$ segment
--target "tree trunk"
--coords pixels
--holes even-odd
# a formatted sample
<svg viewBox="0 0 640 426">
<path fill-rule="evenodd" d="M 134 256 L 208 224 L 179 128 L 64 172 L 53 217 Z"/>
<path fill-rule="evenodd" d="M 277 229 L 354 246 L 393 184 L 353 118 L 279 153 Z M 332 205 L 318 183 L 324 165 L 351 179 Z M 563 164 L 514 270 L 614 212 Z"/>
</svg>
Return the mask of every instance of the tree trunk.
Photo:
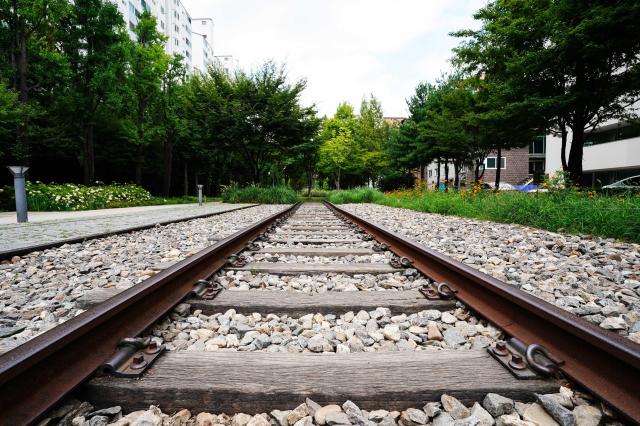
<svg viewBox="0 0 640 426">
<path fill-rule="evenodd" d="M 340 176 L 341 172 L 340 169 L 338 169 L 336 181 L 336 189 L 339 190 L 340 190 Z"/>
<path fill-rule="evenodd" d="M 95 181 L 95 166 L 94 143 L 94 123 L 90 123 L 85 126 L 84 152 L 83 154 L 84 178 L 84 182 L 87 186 Z"/>
<path fill-rule="evenodd" d="M 425 166 L 421 163 L 419 166 L 419 175 L 420 183 L 424 181 L 425 177 Z"/>
<path fill-rule="evenodd" d="M 459 179 L 460 167 L 459 161 L 454 161 L 454 187 L 459 189 L 459 185 L 460 181 Z"/>
<path fill-rule="evenodd" d="M 449 182 L 449 161 L 446 157 L 444 166 L 445 168 L 445 192 L 448 192 Z"/>
<path fill-rule="evenodd" d="M 142 145 L 138 145 L 137 150 L 135 165 L 135 182 L 138 186 L 142 186 L 142 172 L 144 161 L 144 148 Z"/>
<path fill-rule="evenodd" d="M 497 192 L 499 191 L 499 187 L 501 175 L 501 157 L 502 159 L 501 152 L 501 148 L 497 148 L 496 169 L 496 175 L 495 186 L 494 191 Z"/>
<path fill-rule="evenodd" d="M 313 184 L 313 173 L 310 169 L 307 174 L 307 197 L 310 197 L 311 192 Z"/>
<path fill-rule="evenodd" d="M 188 186 L 189 188 L 188 181 L 188 164 L 187 160 L 185 160 L 184 165 L 184 196 L 188 196 Z"/>
<path fill-rule="evenodd" d="M 439 187 L 441 174 L 440 172 L 441 166 L 440 168 L 441 163 L 439 157 L 437 160 L 437 164 L 436 183 L 435 188 L 438 192 L 439 191 Z"/>
<path fill-rule="evenodd" d="M 583 169 L 582 165 L 584 141 L 584 127 L 580 122 L 579 125 L 574 126 L 572 137 L 572 143 L 569 156 L 568 169 L 570 181 L 571 185 L 579 185 L 581 184 Z"/>
<path fill-rule="evenodd" d="M 568 133 L 566 129 L 566 126 L 563 121 L 560 121 L 559 128 L 560 126 L 561 138 L 561 162 L 563 170 L 563 171 L 567 171 L 568 167 L 566 159 L 566 149 L 567 139 Z"/>
<path fill-rule="evenodd" d="M 205 194 L 210 195 L 211 193 L 211 169 L 208 169 L 206 175 L 205 179 L 206 179 L 205 183 L 204 192 Z"/>
<path fill-rule="evenodd" d="M 168 134 L 164 141 L 163 164 L 164 171 L 163 176 L 163 193 L 165 197 L 169 197 L 170 195 L 172 177 L 173 143 L 173 136 Z"/>
</svg>

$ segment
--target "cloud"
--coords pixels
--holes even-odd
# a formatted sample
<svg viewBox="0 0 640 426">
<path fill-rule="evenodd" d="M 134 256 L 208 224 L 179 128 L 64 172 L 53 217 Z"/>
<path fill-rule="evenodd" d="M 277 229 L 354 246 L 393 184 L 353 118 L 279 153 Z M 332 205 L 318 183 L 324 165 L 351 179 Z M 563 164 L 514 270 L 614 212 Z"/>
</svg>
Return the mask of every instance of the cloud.
<svg viewBox="0 0 640 426">
<path fill-rule="evenodd" d="M 229 0 L 184 0 L 192 17 L 212 17 L 215 23 L 214 42 L 215 54 L 233 54 L 243 68 L 253 68 L 268 59 L 286 63 L 291 78 L 305 78 L 309 84 L 303 101 L 317 104 L 320 114 L 332 114 L 339 102 L 347 100 L 357 108 L 362 98 L 372 93 L 381 101 L 386 116 L 406 115 L 405 101 L 420 80 L 433 79 L 450 66 L 446 61 L 450 56 L 450 49 L 457 43 L 446 34 L 452 31 L 472 25 L 472 13 L 484 4 L 481 0 L 456 1 L 434 0 Z"/>
</svg>

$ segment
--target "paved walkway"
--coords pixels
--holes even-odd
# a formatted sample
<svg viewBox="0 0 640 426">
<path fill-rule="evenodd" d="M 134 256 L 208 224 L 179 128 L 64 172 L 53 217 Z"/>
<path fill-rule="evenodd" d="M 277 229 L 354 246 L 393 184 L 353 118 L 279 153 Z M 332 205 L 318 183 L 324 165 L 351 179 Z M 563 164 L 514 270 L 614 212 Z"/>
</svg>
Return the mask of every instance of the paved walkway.
<svg viewBox="0 0 640 426">
<path fill-rule="evenodd" d="M 248 206 L 250 204 L 224 204 L 215 202 L 206 204 L 201 207 L 196 204 L 168 205 L 124 208 L 71 212 L 29 212 L 29 222 L 21 224 L 16 223 L 15 212 L 8 212 L 0 213 L 0 256 L 5 252 L 41 244 L 49 244 L 71 239 L 88 237 L 92 235 L 123 230 L 133 227 L 145 226 L 168 221 L 184 219 L 197 216 L 219 212 L 229 211 Z"/>
</svg>

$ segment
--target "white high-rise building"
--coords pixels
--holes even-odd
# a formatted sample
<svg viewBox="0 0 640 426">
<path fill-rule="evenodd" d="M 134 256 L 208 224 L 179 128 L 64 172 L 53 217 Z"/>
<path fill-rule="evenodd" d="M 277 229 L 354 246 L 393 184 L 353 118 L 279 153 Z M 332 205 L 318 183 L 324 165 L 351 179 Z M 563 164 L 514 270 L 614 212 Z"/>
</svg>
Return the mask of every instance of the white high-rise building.
<svg viewBox="0 0 640 426">
<path fill-rule="evenodd" d="M 208 67 L 214 64 L 213 38 L 214 36 L 214 23 L 212 18 L 192 18 L 192 41 L 193 53 L 192 62 L 194 69 L 203 72 L 203 73 L 207 71 Z"/>
<path fill-rule="evenodd" d="M 179 0 L 110 0 L 117 5 L 119 10 L 122 14 L 131 36 L 134 37 L 133 30 L 137 24 L 139 15 L 145 10 L 149 11 L 157 20 L 158 30 L 168 37 L 165 47 L 166 52 L 171 55 L 176 54 L 183 55 L 185 64 L 190 73 L 193 68 L 192 29 L 192 20 L 183 3 Z"/>
<path fill-rule="evenodd" d="M 232 74 L 238 66 L 238 61 L 231 55 L 219 55 L 214 57 L 214 64 L 218 67 L 222 68 L 227 74 Z"/>
</svg>

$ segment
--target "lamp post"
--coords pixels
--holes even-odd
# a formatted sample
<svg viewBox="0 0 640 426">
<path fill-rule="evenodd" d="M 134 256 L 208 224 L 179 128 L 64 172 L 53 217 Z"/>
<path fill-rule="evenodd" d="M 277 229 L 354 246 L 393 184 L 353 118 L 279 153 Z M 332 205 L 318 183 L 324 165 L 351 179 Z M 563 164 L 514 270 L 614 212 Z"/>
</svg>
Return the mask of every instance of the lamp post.
<svg viewBox="0 0 640 426">
<path fill-rule="evenodd" d="M 22 223 L 28 222 L 27 204 L 26 187 L 26 182 L 25 175 L 29 167 L 23 166 L 7 166 L 14 178 L 14 186 L 17 222 Z"/>
<path fill-rule="evenodd" d="M 198 205 L 201 206 L 202 206 L 202 198 L 203 200 L 202 192 L 203 186 L 202 184 L 198 184 L 197 186 L 198 192 Z"/>
</svg>

